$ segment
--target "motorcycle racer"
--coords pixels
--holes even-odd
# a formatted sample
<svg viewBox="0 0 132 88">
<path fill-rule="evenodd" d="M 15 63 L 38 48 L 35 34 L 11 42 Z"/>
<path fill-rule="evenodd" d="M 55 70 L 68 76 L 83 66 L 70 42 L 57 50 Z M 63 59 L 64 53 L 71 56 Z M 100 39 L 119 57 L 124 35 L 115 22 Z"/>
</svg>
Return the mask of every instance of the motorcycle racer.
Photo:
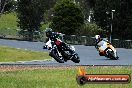
<svg viewBox="0 0 132 88">
<path fill-rule="evenodd" d="M 95 35 L 95 40 L 96 40 L 95 48 L 97 49 L 97 51 L 99 51 L 99 54 L 101 56 L 111 57 L 111 58 L 114 57 L 116 59 L 120 58 L 117 56 L 117 53 L 115 48 L 112 45 L 107 39 L 101 39 L 100 35 Z M 111 53 L 111 49 L 113 51 L 113 54 Z M 112 55 L 112 57 L 110 55 Z M 110 52 L 108 53 L 108 52 Z M 109 51 L 110 50 L 110 51 Z"/>
<path fill-rule="evenodd" d="M 46 34 L 47 40 L 51 39 L 50 40 L 55 42 L 57 46 L 69 51 L 73 54 L 71 55 L 74 55 L 74 53 L 63 40 L 63 36 L 62 38 L 63 34 L 62 33 L 54 32 L 53 32 L 51 28 L 46 28 L 45 32 Z M 45 49 L 46 47 L 47 46 L 42 47 Z M 59 49 L 60 51 L 61 53 L 61 49 Z M 59 41 L 56 40 L 59 39 Z"/>
<path fill-rule="evenodd" d="M 108 50 L 107 49 L 107 43 L 105 42 L 107 42 L 111 43 L 107 40 L 101 39 L 100 35 L 95 35 L 95 42 L 96 40 L 95 48 L 99 51 L 99 55 L 102 56 L 104 55 L 104 51 Z M 98 49 L 101 48 L 100 50 Z"/>
<path fill-rule="evenodd" d="M 99 51 L 99 55 L 102 56 L 104 55 L 103 49 L 104 51 L 107 47 L 105 43 L 103 42 L 106 42 L 102 40 L 104 39 L 101 39 L 100 35 L 95 35 L 95 48 Z M 99 50 L 99 46 L 103 46 L 101 51 Z M 105 44 L 104 46 L 102 45 Z"/>
</svg>

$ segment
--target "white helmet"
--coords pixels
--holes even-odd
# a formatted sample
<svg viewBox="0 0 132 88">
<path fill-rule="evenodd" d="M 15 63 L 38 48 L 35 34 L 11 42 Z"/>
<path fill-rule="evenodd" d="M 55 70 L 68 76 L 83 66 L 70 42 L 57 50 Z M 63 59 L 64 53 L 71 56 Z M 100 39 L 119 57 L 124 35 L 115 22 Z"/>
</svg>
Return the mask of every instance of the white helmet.
<svg viewBox="0 0 132 88">
<path fill-rule="evenodd" d="M 95 35 L 95 39 L 100 39 L 100 35 Z"/>
<path fill-rule="evenodd" d="M 101 37 L 99 36 L 101 35 L 95 35 L 96 42 L 99 42 Z"/>
</svg>

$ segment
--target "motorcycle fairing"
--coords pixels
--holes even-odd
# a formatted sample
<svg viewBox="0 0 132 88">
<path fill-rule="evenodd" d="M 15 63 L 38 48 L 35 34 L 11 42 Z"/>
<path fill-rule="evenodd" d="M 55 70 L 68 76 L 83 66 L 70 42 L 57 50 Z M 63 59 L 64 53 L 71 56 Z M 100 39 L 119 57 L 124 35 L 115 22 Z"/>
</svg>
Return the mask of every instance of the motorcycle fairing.
<svg viewBox="0 0 132 88">
<path fill-rule="evenodd" d="M 55 41 L 55 43 L 57 46 L 61 46 L 62 41 L 58 39 Z"/>
</svg>

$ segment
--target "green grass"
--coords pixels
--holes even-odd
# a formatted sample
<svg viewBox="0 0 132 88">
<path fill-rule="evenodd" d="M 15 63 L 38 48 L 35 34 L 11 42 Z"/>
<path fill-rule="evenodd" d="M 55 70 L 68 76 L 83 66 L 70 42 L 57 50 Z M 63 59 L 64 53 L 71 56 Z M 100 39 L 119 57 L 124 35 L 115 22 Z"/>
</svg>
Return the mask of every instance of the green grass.
<svg viewBox="0 0 132 88">
<path fill-rule="evenodd" d="M 20 49 L 12 48 L 4 46 L 0 46 L 0 62 L 16 61 L 26 61 L 35 60 L 39 60 L 50 59 L 49 55 L 48 57 L 48 52 L 40 52 L 28 50 Z"/>
<path fill-rule="evenodd" d="M 32 70 L 20 70 L 14 71 L 16 70 L 11 71 L 7 70 L 8 71 L 0 71 L 0 88 L 132 88 L 132 83 L 126 84 L 86 84 L 82 86 L 78 85 L 76 81 L 76 76 L 78 73 L 77 69 L 76 68 L 68 69 L 64 68 L 60 69 L 41 69 L 43 68 L 42 66 L 40 70 L 40 68 Z M 111 67 L 103 68 L 102 66 L 100 67 L 87 67 L 86 70 L 87 74 L 130 74 L 132 77 L 132 66 L 124 67 Z M 47 68 L 49 68 L 48 66 Z"/>
<path fill-rule="evenodd" d="M 15 12 L 11 12 L 11 13 L 1 15 L 0 18 L 0 35 L 17 35 L 18 33 L 16 29 L 18 29 L 17 24 L 17 20 L 18 20 Z"/>
<path fill-rule="evenodd" d="M 21 28 L 17 27 L 18 22 L 17 24 L 18 18 L 17 17 L 16 12 L 10 12 L 12 13 L 2 14 L 0 17 L 0 35 L 10 35 L 14 36 L 18 35 L 18 30 Z M 42 27 L 40 28 L 42 31 L 46 28 L 50 26 L 48 25 L 51 23 L 47 23 L 41 22 Z"/>
<path fill-rule="evenodd" d="M 1 15 L 0 18 L 0 29 L 13 29 L 13 30 L 18 28 L 20 27 L 17 27 L 18 22 L 17 24 L 18 19 L 16 13 L 15 12 L 11 12 L 11 13 Z M 43 29 L 42 30 L 46 28 L 47 27 L 49 27 L 50 22 L 48 23 L 41 22 L 42 27 L 39 29 Z"/>
<path fill-rule="evenodd" d="M 11 12 L 11 13 L 1 15 L 0 20 L 0 29 L 8 29 L 6 28 L 11 29 L 17 29 L 18 28 L 17 25 L 17 20 L 18 20 L 15 12 Z"/>
</svg>

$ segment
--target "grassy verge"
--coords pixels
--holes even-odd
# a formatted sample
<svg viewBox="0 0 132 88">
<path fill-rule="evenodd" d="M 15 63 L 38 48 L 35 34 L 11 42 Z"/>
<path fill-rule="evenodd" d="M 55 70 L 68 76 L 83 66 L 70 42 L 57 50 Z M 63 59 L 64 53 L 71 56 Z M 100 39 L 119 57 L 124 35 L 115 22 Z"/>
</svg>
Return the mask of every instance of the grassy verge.
<svg viewBox="0 0 132 88">
<path fill-rule="evenodd" d="M 30 67 L 4 67 L 4 69 L 0 68 L 0 80 L 1 80 L 0 84 L 0 88 L 132 88 L 132 83 L 126 84 L 86 84 L 82 86 L 78 85 L 76 81 L 76 74 L 78 74 L 78 72 L 77 67 L 36 67 L 38 68 Z M 132 77 L 132 66 L 124 67 L 104 67 L 100 66 L 102 67 L 86 67 L 86 72 L 89 74 L 130 74 Z"/>
<path fill-rule="evenodd" d="M 18 29 L 17 24 L 17 20 L 18 20 L 15 12 L 11 12 L 11 13 L 1 15 L 0 18 L 0 35 L 17 35 L 18 33 L 16 29 Z"/>
<path fill-rule="evenodd" d="M 19 28 L 17 26 L 17 17 L 15 12 L 11 12 L 11 13 L 1 15 L 0 20 L 0 29 L 6 29 L 4 28 L 13 29 Z"/>
<path fill-rule="evenodd" d="M 11 30 L 15 30 L 20 27 L 17 26 L 18 22 L 17 24 L 18 19 L 16 13 L 17 12 L 12 12 L 10 13 L 1 15 L 0 18 L 0 30 L 5 30 L 3 29 L 8 30 L 10 31 Z M 41 22 L 42 27 L 40 29 L 44 30 L 47 26 L 48 28 L 50 23 L 47 23 Z"/>
<path fill-rule="evenodd" d="M 0 17 L 0 37 L 11 38 L 18 38 L 16 39 L 20 38 L 17 36 L 21 35 L 19 33 L 20 30 L 18 29 L 20 29 L 17 25 L 19 24 L 17 22 L 18 20 L 16 12 L 10 12 L 12 13 L 2 14 Z M 49 26 L 50 23 L 47 23 L 41 22 L 42 27 L 40 27 L 41 32 L 42 31 Z M 43 32 L 40 37 L 41 39 L 42 41 L 43 39 Z M 39 37 L 38 38 L 39 40 Z"/>
<path fill-rule="evenodd" d="M 35 60 L 39 60 L 50 59 L 49 55 L 48 57 L 48 52 L 40 52 L 28 50 L 20 49 L 12 48 L 4 46 L 0 46 L 0 62 L 4 62 L 15 61 L 26 61 Z"/>
</svg>

